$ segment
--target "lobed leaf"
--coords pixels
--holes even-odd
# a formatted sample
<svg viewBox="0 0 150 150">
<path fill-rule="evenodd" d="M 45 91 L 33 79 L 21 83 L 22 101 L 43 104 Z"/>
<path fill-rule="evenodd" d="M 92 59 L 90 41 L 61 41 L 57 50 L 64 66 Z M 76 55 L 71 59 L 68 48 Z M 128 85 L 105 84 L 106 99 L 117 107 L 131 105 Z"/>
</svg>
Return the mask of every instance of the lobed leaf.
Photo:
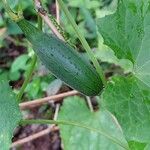
<svg viewBox="0 0 150 150">
<path fill-rule="evenodd" d="M 108 84 L 106 88 L 102 94 L 102 98 L 103 106 L 113 113 L 116 117 L 120 124 L 123 130 L 123 132 L 126 137 L 128 141 L 134 141 L 144 143 L 146 143 L 150 141 L 150 132 L 149 134 L 150 128 L 150 92 L 148 89 L 144 89 L 135 78 L 136 77 L 130 77 L 124 78 L 126 77 L 114 77 Z"/>
<path fill-rule="evenodd" d="M 102 131 L 111 137 L 118 140 L 119 141 L 125 146 L 123 147 L 128 147 L 127 143 L 123 136 L 122 131 L 120 127 L 114 118 L 109 112 L 105 110 L 101 110 L 96 112 L 91 113 L 90 111 L 85 104 L 85 103 L 82 98 L 75 96 L 74 97 L 70 97 L 65 100 L 62 107 L 61 108 L 58 119 L 63 120 L 68 120 L 72 122 L 75 122 L 79 124 L 84 124 L 92 128 L 96 128 L 97 130 Z M 82 128 L 71 126 L 59 125 L 60 129 L 60 131 L 64 146 L 64 149 L 69 150 L 88 150 L 93 149 L 114 150 L 118 149 L 119 150 L 124 149 L 106 137 L 95 132 L 89 131 Z"/>
</svg>

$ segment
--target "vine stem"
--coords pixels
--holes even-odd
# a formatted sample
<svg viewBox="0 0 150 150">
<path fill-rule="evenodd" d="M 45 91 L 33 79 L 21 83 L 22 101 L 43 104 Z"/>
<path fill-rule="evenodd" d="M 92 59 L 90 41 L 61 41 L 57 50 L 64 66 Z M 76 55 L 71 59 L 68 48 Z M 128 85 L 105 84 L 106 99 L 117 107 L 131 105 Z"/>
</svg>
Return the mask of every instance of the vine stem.
<svg viewBox="0 0 150 150">
<path fill-rule="evenodd" d="M 92 128 L 83 124 L 70 121 L 62 120 L 43 120 L 40 119 L 36 120 L 22 120 L 20 121 L 20 125 L 33 124 L 56 124 L 69 125 L 78 127 L 83 128 L 87 130 L 89 130 L 97 133 L 104 136 L 109 139 L 115 143 L 119 145 L 123 148 L 127 150 L 129 150 L 129 148 L 117 139 L 113 137 L 99 129 Z"/>
<path fill-rule="evenodd" d="M 64 12 L 67 18 L 71 24 L 78 37 L 87 53 L 88 53 L 89 57 L 93 63 L 94 67 L 95 65 L 96 70 L 98 73 L 99 74 L 104 86 L 106 86 L 106 82 L 107 82 L 104 74 L 102 69 L 97 60 L 94 56 L 94 54 L 91 49 L 89 45 L 84 37 L 81 33 L 78 27 L 69 11 L 65 5 L 62 0 L 58 0 L 58 2 L 60 6 Z"/>
<path fill-rule="evenodd" d="M 17 100 L 20 102 L 23 95 L 24 91 L 27 86 L 27 85 L 29 82 L 31 78 L 35 65 L 37 60 L 37 57 L 34 53 L 32 60 L 31 61 L 31 65 L 28 71 L 27 72 L 27 76 L 24 81 L 22 86 L 21 87 L 21 88 L 17 96 Z"/>
<path fill-rule="evenodd" d="M 43 25 L 42 19 L 40 15 L 38 15 L 38 27 L 42 32 L 42 23 Z"/>
<path fill-rule="evenodd" d="M 37 57 L 34 53 L 32 60 L 31 61 L 31 65 L 28 71 L 27 72 L 27 77 L 26 77 L 24 82 L 17 96 L 17 100 L 20 102 L 23 95 L 24 91 L 27 86 L 27 85 L 29 82 L 33 73 L 36 63 L 37 59 Z M 42 19 L 38 14 L 38 27 L 41 31 L 42 29 Z"/>
</svg>

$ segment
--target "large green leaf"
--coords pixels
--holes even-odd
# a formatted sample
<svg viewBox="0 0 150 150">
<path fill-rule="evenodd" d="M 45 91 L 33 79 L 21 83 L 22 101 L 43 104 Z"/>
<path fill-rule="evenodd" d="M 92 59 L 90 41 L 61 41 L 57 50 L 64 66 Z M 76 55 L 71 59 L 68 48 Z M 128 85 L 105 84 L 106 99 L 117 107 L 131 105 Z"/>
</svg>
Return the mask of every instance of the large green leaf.
<svg viewBox="0 0 150 150">
<path fill-rule="evenodd" d="M 119 0 L 119 3 L 118 8 L 115 14 L 104 17 L 106 18 L 99 19 L 97 23 L 98 27 L 98 28 L 104 39 L 104 43 L 109 46 L 112 50 L 114 50 L 118 58 L 126 58 L 130 60 L 134 63 L 134 70 L 133 72 L 137 78 L 143 82 L 146 85 L 150 87 L 150 34 L 150 22 L 149 24 L 150 16 L 150 0 Z"/>
<path fill-rule="evenodd" d="M 150 141 L 150 95 L 150 91 L 143 89 L 143 87 L 139 85 L 139 84 L 134 77 L 126 77 L 128 78 L 122 77 L 114 77 L 108 84 L 102 95 L 102 100 L 104 108 L 105 107 L 109 110 L 115 115 L 119 122 L 128 141 L 133 141 L 142 142 L 140 143 L 146 142 L 146 143 Z"/>
<path fill-rule="evenodd" d="M 118 8 L 116 12 L 112 15 L 107 16 L 97 21 L 98 28 L 104 39 L 104 43 L 110 47 L 115 52 L 116 56 L 120 59 L 128 59 L 133 62 L 134 67 L 133 72 L 132 70 L 133 75 L 129 77 L 116 77 L 112 79 L 107 86 L 102 95 L 103 105 L 111 111 L 115 115 L 122 127 L 125 135 L 128 141 L 132 141 L 137 144 L 131 145 L 137 148 L 140 144 L 141 149 L 144 149 L 144 145 L 148 149 L 146 145 L 150 140 L 150 90 L 150 54 L 150 22 L 149 24 L 150 16 L 150 0 L 119 0 L 118 4 Z"/>
<path fill-rule="evenodd" d="M 119 125 L 110 112 L 101 109 L 100 111 L 95 112 L 91 113 L 87 107 L 84 100 L 82 98 L 75 96 L 76 97 L 71 97 L 66 99 L 63 104 L 60 111 L 58 119 L 63 120 L 68 120 L 72 122 L 75 122 L 82 125 L 83 124 L 90 127 L 91 128 L 95 128 L 118 140 L 126 147 L 128 147 L 126 142 L 123 136 L 121 129 Z M 95 132 L 89 131 L 85 129 L 73 126 L 71 126 L 59 125 L 62 139 L 63 140 L 64 148 L 66 150 L 115 150 L 119 150 L 123 149 L 123 148 L 102 135 L 98 134 Z"/>
<path fill-rule="evenodd" d="M 0 149 L 3 150 L 9 150 L 10 144 L 11 144 L 11 140 L 13 133 L 14 128 L 17 126 L 19 121 L 20 121 L 21 117 L 21 113 L 19 109 L 19 106 L 16 100 L 16 98 L 14 94 L 9 86 L 8 82 L 2 81 L 0 81 Z"/>
</svg>

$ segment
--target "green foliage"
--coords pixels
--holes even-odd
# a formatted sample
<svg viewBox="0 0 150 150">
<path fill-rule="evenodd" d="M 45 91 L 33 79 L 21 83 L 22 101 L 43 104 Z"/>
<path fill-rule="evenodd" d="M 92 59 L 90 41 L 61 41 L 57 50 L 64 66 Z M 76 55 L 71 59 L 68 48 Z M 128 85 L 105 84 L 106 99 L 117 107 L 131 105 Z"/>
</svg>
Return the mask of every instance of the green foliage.
<svg viewBox="0 0 150 150">
<path fill-rule="evenodd" d="M 33 78 L 32 82 L 28 84 L 26 90 L 25 88 L 25 92 L 27 92 L 27 97 L 31 99 L 37 98 L 43 95 L 38 95 L 42 93 L 40 91 L 41 89 L 40 84 L 41 86 L 40 78 L 36 77 L 38 78 Z"/>
<path fill-rule="evenodd" d="M 20 0 L 8 0 L 8 2 L 11 8 L 15 8 L 17 5 L 19 1 Z"/>
<path fill-rule="evenodd" d="M 72 122 L 75 122 L 79 124 L 84 124 L 92 128 L 95 128 L 101 131 L 120 142 L 124 147 L 128 147 L 126 140 L 125 140 L 120 127 L 119 126 L 119 125 L 111 114 L 106 110 L 101 109 L 101 110 L 92 113 L 87 107 L 84 101 L 84 99 L 75 96 L 75 97 L 66 98 L 60 111 L 58 119 L 63 120 L 68 120 Z M 118 149 L 121 150 L 125 148 L 123 148 L 103 135 L 100 135 L 95 132 L 90 132 L 82 128 L 71 126 L 59 125 L 62 139 L 63 140 L 64 148 L 67 150 L 87 150 L 94 149 L 99 150 L 97 149 L 110 150 L 114 150 Z"/>
<path fill-rule="evenodd" d="M 24 55 L 21 55 L 15 59 L 16 60 L 12 63 L 11 68 L 11 72 L 15 72 L 21 70 L 26 70 L 27 66 L 27 64 L 26 66 L 28 59 L 29 61 L 29 56 L 26 54 L 22 54 Z"/>
<path fill-rule="evenodd" d="M 28 84 L 25 90 L 26 93 L 26 97 L 29 99 L 34 99 L 39 98 L 44 96 L 44 94 L 46 91 L 50 83 L 53 81 L 54 77 L 50 75 L 48 76 L 40 76 L 42 77 L 35 75 L 37 76 L 33 76 L 32 78 L 32 81 Z"/>
<path fill-rule="evenodd" d="M 66 4 L 68 4 L 71 13 L 75 21 L 76 20 L 78 23 L 78 25 L 80 29 L 80 31 L 88 40 L 89 38 L 89 43 L 93 44 L 91 45 L 96 45 L 96 41 L 95 43 L 93 39 L 96 39 L 96 25 L 94 17 L 94 12 L 99 9 L 100 5 L 99 0 L 92 1 L 86 0 L 73 0 L 71 1 L 67 0 Z M 63 23 L 64 27 L 67 26 L 67 28 L 65 28 L 65 30 L 69 35 L 71 43 L 78 44 L 77 37 L 74 33 L 73 29 L 71 25 L 65 16 L 65 15 L 63 12 L 61 16 Z M 93 40 L 93 43 L 90 41 Z"/>
<path fill-rule="evenodd" d="M 81 19 L 83 20 L 80 24 L 79 22 L 79 27 L 81 27 L 81 31 L 83 31 L 83 35 L 87 38 L 89 39 L 96 38 L 96 25 L 95 21 L 92 16 L 90 12 L 85 6 L 81 6 L 80 9 L 80 11 L 79 11 L 81 15 Z"/>
<path fill-rule="evenodd" d="M 3 150 L 8 150 L 11 144 L 11 139 L 13 135 L 13 131 L 14 129 L 18 124 L 21 118 L 21 112 L 20 112 L 18 104 L 16 100 L 16 97 L 9 86 L 8 82 L 4 81 L 0 81 L 0 114 L 0 148 Z"/>
<path fill-rule="evenodd" d="M 150 112 L 150 107 L 149 103 L 150 95 L 150 91 L 148 91 L 142 90 L 140 85 L 139 85 L 134 77 L 129 77 L 127 78 L 123 77 L 119 77 L 115 76 L 109 83 L 104 91 L 102 95 L 102 99 L 103 105 L 115 115 L 123 129 L 124 133 L 125 134 L 128 141 L 134 141 L 145 142 L 145 143 L 150 141 L 149 131 L 150 129 L 150 122 L 149 118 Z"/>
<path fill-rule="evenodd" d="M 126 58 L 130 60 L 134 63 L 134 69 L 133 74 L 134 72 L 135 77 L 142 81 L 145 84 L 150 87 L 150 71 L 149 67 L 150 63 L 149 59 L 150 57 L 149 42 L 150 44 L 149 37 L 149 23 L 150 11 L 149 7 L 146 7 L 150 4 L 148 0 L 143 2 L 142 0 L 138 1 L 135 0 L 131 2 L 128 0 L 121 0 L 119 3 L 118 9 L 116 13 L 99 20 L 98 23 L 99 30 L 104 38 L 104 43 L 114 50 L 116 55 L 120 58 Z"/>
<path fill-rule="evenodd" d="M 95 57 L 100 60 L 100 61 L 105 62 L 112 64 L 114 64 L 121 67 L 124 71 L 124 73 L 127 73 L 132 72 L 133 68 L 133 65 L 131 61 L 127 59 L 119 59 L 115 56 L 114 51 L 113 51 L 109 48 L 108 47 L 106 48 L 103 47 L 103 48 L 99 50 L 99 48 L 95 53 Z"/>
<path fill-rule="evenodd" d="M 150 74 L 149 65 L 150 53 L 149 49 L 150 45 L 149 38 L 149 25 L 148 21 L 150 16 L 149 1 L 138 0 L 129 1 L 131 0 L 120 0 L 118 8 L 115 14 L 106 17 L 98 20 L 98 23 L 97 23 L 99 30 L 104 38 L 104 43 L 113 49 L 118 58 L 122 59 L 123 58 L 128 59 L 133 62 L 134 68 L 131 76 L 127 77 L 116 77 L 112 79 L 107 86 L 102 95 L 103 105 L 114 114 L 117 118 L 123 129 L 123 131 L 128 141 L 135 141 L 135 143 L 142 143 L 146 144 L 150 141 L 149 128 L 150 122 L 149 118 L 150 108 L 149 102 L 150 98 L 150 93 L 149 89 L 150 85 Z"/>
<path fill-rule="evenodd" d="M 102 62 L 118 65 L 124 70 L 125 76 L 117 76 L 110 78 L 106 87 L 103 91 L 101 97 L 99 104 L 100 109 L 95 112 L 90 112 L 82 98 L 74 97 L 66 98 L 61 108 L 58 119 L 77 123 L 77 126 L 69 125 L 59 125 L 62 141 L 66 150 L 82 149 L 89 150 L 87 149 L 105 150 L 128 149 L 128 145 L 131 150 L 150 150 L 150 90 L 150 49 L 150 28 L 149 24 L 150 12 L 150 0 L 114 0 L 111 2 L 108 0 L 92 0 L 66 0 L 66 3 L 74 19 L 78 24 L 81 33 L 85 36 L 92 48 L 94 48 L 95 56 Z M 1 69 L 0 71 L 0 100 L 2 104 L 0 108 L 0 114 L 4 114 L 0 119 L 1 124 L 0 127 L 0 147 L 4 146 L 4 150 L 9 148 L 13 130 L 21 119 L 21 115 L 14 95 L 6 82 L 1 82 L 4 79 L 18 80 L 20 77 L 20 72 L 28 70 L 28 66 L 30 51 L 28 55 L 24 54 L 15 59 L 11 67 L 10 71 Z M 45 96 L 44 95 L 44 91 L 48 95 L 57 94 L 63 82 L 57 79 L 55 81 L 53 77 L 41 77 L 35 74 L 25 90 L 26 94 L 24 95 L 29 99 L 33 99 Z M 13 10 L 18 11 L 20 6 L 24 12 L 25 17 L 29 18 L 33 18 L 36 16 L 33 6 L 32 0 L 22 1 L 18 3 L 18 0 L 13 1 L 9 0 L 10 5 Z M 78 42 L 77 37 L 70 23 L 62 12 L 61 17 L 62 24 L 66 27 L 65 30 L 68 34 L 72 43 L 76 44 L 79 49 L 82 48 Z M 4 27 L 7 26 L 7 35 L 17 35 L 22 33 L 19 28 L 17 28 L 15 24 L 9 21 L 8 16 L 4 13 L 5 21 L 0 17 L 0 26 Z M 66 68 L 68 61 L 64 60 L 61 65 L 56 67 L 63 77 L 65 74 L 70 79 L 66 70 L 63 73 L 59 71 L 63 63 Z M 76 81 L 76 75 L 72 75 L 74 84 L 78 84 L 82 82 Z M 98 133 L 86 130 L 88 127 L 100 132 Z M 104 43 L 100 36 L 97 33 L 97 28 L 104 39 Z M 81 85 L 87 85 L 92 80 L 88 80 Z M 82 78 L 84 81 L 89 74 L 86 73 Z M 42 50 L 42 58 L 44 61 L 48 54 L 43 57 L 43 47 Z M 55 51 L 56 59 L 58 59 L 59 52 Z M 82 125 L 86 125 L 86 129 L 80 128 Z M 57 63 L 51 61 L 51 65 L 56 65 Z M 79 64 L 79 60 L 76 59 L 75 64 Z M 47 0 L 44 1 L 45 7 L 47 4 Z M 91 90 L 95 90 L 96 89 L 90 86 Z M 0 10 L 2 9 L 0 1 Z M 73 64 L 70 68 L 74 68 Z M 39 45 L 35 47 L 38 49 Z M 69 52 L 64 55 L 67 56 Z M 118 2 L 118 8 L 116 7 Z M 34 22 L 34 19 L 30 20 Z"/>
<path fill-rule="evenodd" d="M 27 54 L 22 54 L 24 55 L 21 55 L 15 59 L 11 66 L 9 73 L 9 79 L 13 81 L 15 81 L 19 79 L 21 75 L 20 71 L 26 71 L 28 68 L 28 64 L 27 63 L 30 58 Z"/>
</svg>

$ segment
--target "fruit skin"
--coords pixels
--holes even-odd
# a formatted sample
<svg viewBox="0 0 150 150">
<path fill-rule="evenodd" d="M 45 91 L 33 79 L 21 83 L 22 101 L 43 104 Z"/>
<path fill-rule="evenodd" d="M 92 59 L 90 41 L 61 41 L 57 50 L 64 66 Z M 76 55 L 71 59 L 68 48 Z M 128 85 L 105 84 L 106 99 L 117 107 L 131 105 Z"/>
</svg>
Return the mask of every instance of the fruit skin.
<svg viewBox="0 0 150 150">
<path fill-rule="evenodd" d="M 55 76 L 59 78 L 71 87 L 88 96 L 94 96 L 99 94 L 103 87 L 102 81 L 101 80 L 98 74 L 90 63 L 81 57 L 79 53 L 71 47 L 64 42 L 60 40 L 52 35 L 48 35 L 39 30 L 26 20 L 24 19 L 16 22 L 32 45 L 35 52 L 39 57 L 42 62 Z"/>
</svg>

